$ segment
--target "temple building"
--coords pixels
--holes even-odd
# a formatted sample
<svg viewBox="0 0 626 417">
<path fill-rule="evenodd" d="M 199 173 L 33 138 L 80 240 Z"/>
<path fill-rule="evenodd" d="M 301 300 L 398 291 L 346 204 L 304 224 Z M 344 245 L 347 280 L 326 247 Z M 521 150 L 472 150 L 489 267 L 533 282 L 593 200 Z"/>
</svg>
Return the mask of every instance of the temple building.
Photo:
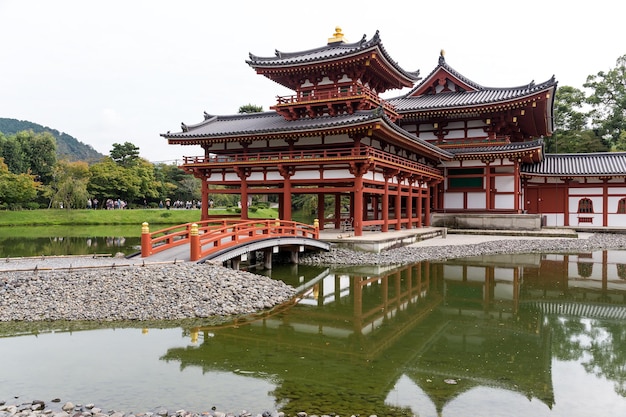
<svg viewBox="0 0 626 417">
<path fill-rule="evenodd" d="M 338 27 L 325 46 L 299 52 L 276 52 L 274 56 L 262 57 L 250 54 L 247 64 L 259 74 L 293 91 L 291 96 L 279 96 L 268 112 L 219 116 L 205 113 L 202 122 L 192 125 L 182 124 L 180 132 L 162 134 L 169 144 L 201 146 L 203 155 L 186 157 L 181 167 L 202 181 L 202 220 L 208 219 L 209 194 L 240 194 L 242 218 L 246 218 L 252 195 L 272 196 L 278 202 L 280 219 L 292 219 L 292 197 L 300 193 L 317 195 L 317 217 L 323 227 L 340 229 L 347 222 L 357 237 L 367 230 L 400 230 L 432 225 L 436 214 L 451 216 L 472 213 L 483 216 L 506 215 L 541 217 L 543 226 L 603 226 L 626 225 L 626 154 L 545 155 L 543 138 L 553 134 L 553 106 L 557 83 L 554 79 L 507 88 L 482 87 L 449 66 L 442 51 L 436 67 L 426 76 L 401 68 L 385 49 L 378 33 L 349 44 Z M 400 88 L 409 92 L 386 100 L 380 95 Z M 325 207 L 326 196 L 333 197 L 333 209 Z"/>
</svg>

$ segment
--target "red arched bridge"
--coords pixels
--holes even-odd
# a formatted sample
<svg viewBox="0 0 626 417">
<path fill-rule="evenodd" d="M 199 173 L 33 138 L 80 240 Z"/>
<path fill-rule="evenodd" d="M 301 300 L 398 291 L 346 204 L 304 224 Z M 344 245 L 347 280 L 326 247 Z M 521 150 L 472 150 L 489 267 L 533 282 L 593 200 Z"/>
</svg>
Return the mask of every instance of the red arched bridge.
<svg viewBox="0 0 626 417">
<path fill-rule="evenodd" d="M 293 221 L 277 220 L 259 220 L 214 219 L 173 226 L 150 233 L 148 223 L 143 223 L 141 239 L 141 257 L 153 261 L 185 260 L 194 261 L 202 261 L 211 260 L 217 262 L 232 260 L 237 263 L 257 251 L 265 251 L 264 261 L 267 268 L 271 267 L 271 255 L 281 250 L 289 251 L 292 255 L 292 260 L 297 260 L 297 254 L 308 247 L 318 250 L 330 250 L 330 244 L 319 240 L 319 224 L 309 225 Z"/>
</svg>

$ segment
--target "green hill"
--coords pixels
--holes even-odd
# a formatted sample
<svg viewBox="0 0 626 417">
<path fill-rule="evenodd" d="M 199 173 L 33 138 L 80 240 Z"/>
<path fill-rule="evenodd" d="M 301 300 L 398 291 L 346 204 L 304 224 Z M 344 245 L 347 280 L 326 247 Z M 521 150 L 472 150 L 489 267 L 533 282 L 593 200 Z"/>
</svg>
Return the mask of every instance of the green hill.
<svg viewBox="0 0 626 417">
<path fill-rule="evenodd" d="M 31 130 L 36 133 L 49 132 L 55 137 L 57 144 L 57 155 L 59 159 L 66 159 L 72 161 L 84 161 L 90 163 L 98 161 L 105 156 L 98 152 L 92 147 L 79 141 L 75 138 L 67 134 L 51 128 L 27 121 L 23 121 L 15 119 L 4 118 L 0 118 L 0 131 L 6 136 L 13 135 L 20 131 Z"/>
</svg>

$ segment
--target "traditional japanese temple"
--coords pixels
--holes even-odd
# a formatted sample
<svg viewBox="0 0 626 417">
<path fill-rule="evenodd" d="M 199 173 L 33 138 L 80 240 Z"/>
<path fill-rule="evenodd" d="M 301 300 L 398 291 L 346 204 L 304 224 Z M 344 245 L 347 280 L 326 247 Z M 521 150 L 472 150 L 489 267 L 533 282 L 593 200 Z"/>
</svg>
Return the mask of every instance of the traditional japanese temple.
<svg viewBox="0 0 626 417">
<path fill-rule="evenodd" d="M 400 230 L 431 225 L 435 214 L 450 216 L 472 213 L 483 215 L 542 216 L 542 225 L 565 226 L 582 224 L 588 226 L 626 225 L 626 216 L 610 216 L 609 211 L 614 204 L 614 213 L 626 213 L 626 154 L 545 155 L 543 138 L 553 134 L 553 106 L 557 83 L 553 77 L 543 82 L 505 88 L 483 87 L 450 67 L 442 50 L 435 68 L 423 78 L 418 71 L 406 71 L 386 52 L 379 33 L 350 44 L 338 27 L 334 34 L 323 47 L 297 52 L 276 52 L 274 56 L 262 57 L 250 54 L 247 64 L 259 74 L 293 91 L 291 96 L 279 96 L 269 112 L 220 116 L 205 113 L 201 123 L 182 126 L 180 132 L 162 134 L 169 144 L 201 146 L 203 155 L 185 158 L 182 168 L 202 180 L 202 219 L 208 218 L 209 194 L 225 193 L 241 195 L 241 216 L 246 219 L 252 195 L 274 196 L 279 204 L 279 218 L 292 219 L 292 195 L 311 194 L 317 195 L 317 217 L 323 227 L 339 228 L 348 219 L 356 237 L 368 230 Z M 402 89 L 409 92 L 386 100 L 381 94 Z M 326 195 L 335 198 L 332 210 L 325 208 Z M 582 157 L 592 160 L 577 174 Z"/>
</svg>

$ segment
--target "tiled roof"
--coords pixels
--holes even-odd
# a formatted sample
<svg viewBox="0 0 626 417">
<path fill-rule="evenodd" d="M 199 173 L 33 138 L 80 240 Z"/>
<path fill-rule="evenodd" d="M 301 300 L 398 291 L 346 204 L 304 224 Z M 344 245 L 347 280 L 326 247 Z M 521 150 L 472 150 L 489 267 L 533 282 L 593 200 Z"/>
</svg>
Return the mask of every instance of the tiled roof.
<svg viewBox="0 0 626 417">
<path fill-rule="evenodd" d="M 358 111 L 351 114 L 289 120 L 272 111 L 266 112 L 220 116 L 206 114 L 203 122 L 193 125 L 181 124 L 182 131 L 174 133 L 167 132 L 160 136 L 181 143 L 187 140 L 194 144 L 196 139 L 209 139 L 230 138 L 240 136 L 254 136 L 268 134 L 267 135 L 320 130 L 358 125 L 364 123 L 379 121 L 384 122 L 388 127 L 409 140 L 417 143 L 444 157 L 452 158 L 452 154 L 428 142 L 401 128 L 392 122 L 378 109 L 363 111 Z"/>
<path fill-rule="evenodd" d="M 410 91 L 401 96 L 386 100 L 396 107 L 397 112 L 419 111 L 461 107 L 474 106 L 505 102 L 529 96 L 550 88 L 556 88 L 557 83 L 554 77 L 544 82 L 537 84 L 533 81 L 528 84 L 516 87 L 499 88 L 495 87 L 485 87 L 465 77 L 446 63 L 442 56 L 434 70 Z M 446 92 L 435 94 L 424 94 L 417 96 L 411 96 L 426 83 L 431 83 L 430 78 L 442 68 L 458 80 L 472 89 L 460 92 Z"/>
<path fill-rule="evenodd" d="M 563 154 L 546 154 L 542 162 L 537 164 L 523 164 L 521 167 L 521 173 L 533 176 L 597 176 L 622 176 L 626 177 L 626 152 L 607 152 L 605 153 Z"/>
<path fill-rule="evenodd" d="M 489 146 L 462 147 L 458 148 L 447 148 L 445 149 L 456 156 L 467 154 L 477 155 L 475 154 L 486 154 L 503 153 L 516 152 L 530 149 L 543 148 L 544 144 L 543 139 L 537 139 L 537 140 L 522 142 L 516 142 L 505 144 Z"/>
<path fill-rule="evenodd" d="M 344 43 L 342 42 L 329 44 L 318 48 L 297 52 L 283 52 L 276 50 L 274 57 L 262 57 L 251 54 L 249 54 L 250 59 L 246 61 L 251 67 L 273 67 L 286 68 L 290 66 L 299 66 L 303 64 L 308 64 L 343 59 L 348 56 L 358 54 L 371 49 L 378 49 L 389 64 L 407 78 L 413 81 L 419 80 L 419 70 L 414 72 L 407 71 L 400 67 L 397 62 L 391 58 L 383 46 L 378 31 L 375 34 L 370 40 L 366 40 L 365 34 L 360 41 L 353 43 Z"/>
<path fill-rule="evenodd" d="M 553 78 L 540 84 L 531 83 L 527 85 L 523 86 L 507 88 L 490 88 L 482 87 L 476 91 L 453 92 L 434 94 L 427 94 L 415 97 L 411 97 L 407 95 L 386 100 L 394 106 L 399 113 L 420 110 L 420 111 L 450 108 L 485 105 L 495 103 L 499 103 L 514 100 L 535 94 L 544 90 L 556 87 L 556 80 Z"/>
</svg>

